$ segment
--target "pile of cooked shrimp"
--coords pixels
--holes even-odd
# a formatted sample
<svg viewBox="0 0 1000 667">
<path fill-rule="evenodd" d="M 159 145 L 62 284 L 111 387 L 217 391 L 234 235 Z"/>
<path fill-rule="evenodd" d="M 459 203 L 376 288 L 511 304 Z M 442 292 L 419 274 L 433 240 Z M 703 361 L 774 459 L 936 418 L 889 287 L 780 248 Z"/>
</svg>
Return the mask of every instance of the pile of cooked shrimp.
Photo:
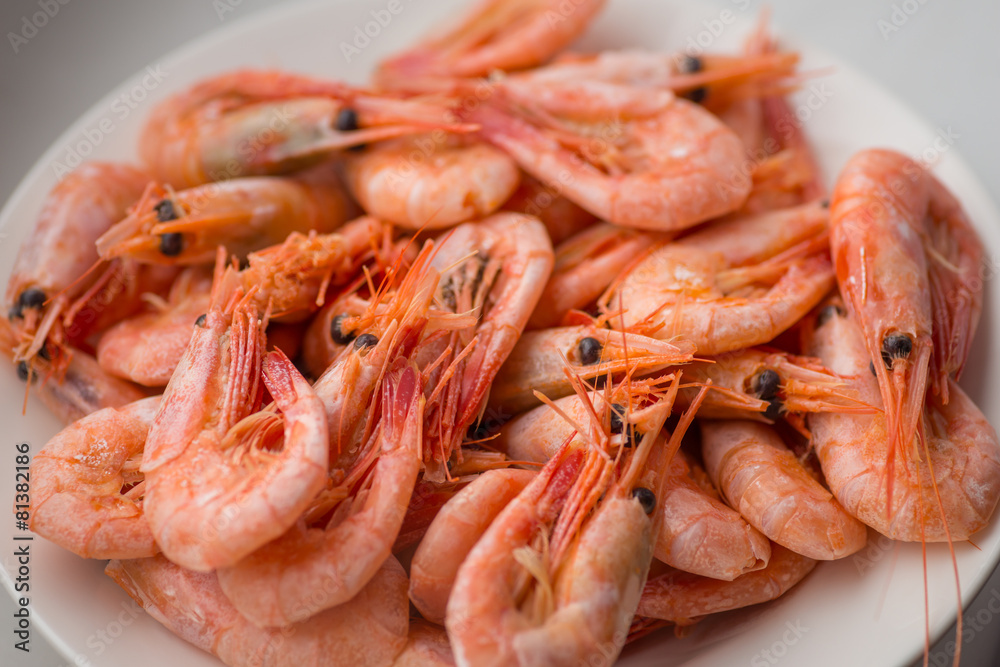
<svg viewBox="0 0 1000 667">
<path fill-rule="evenodd" d="M 553 1 L 484 0 L 457 26 L 382 63 L 368 88 L 276 71 L 237 71 L 204 80 L 155 106 L 139 142 L 142 166 L 84 164 L 55 186 L 19 255 L 7 288 L 9 320 L 0 331 L 26 389 L 69 425 L 32 458 L 30 528 L 83 558 L 110 559 L 106 572 L 168 629 L 231 665 L 418 665 L 611 664 L 631 638 L 776 598 L 807 576 L 818 561 L 842 558 L 865 547 L 868 528 L 903 541 L 964 541 L 987 524 L 1000 496 L 1000 442 L 984 416 L 958 385 L 981 310 L 981 243 L 958 202 L 930 172 L 895 151 L 865 150 L 846 163 L 828 197 L 809 145 L 784 98 L 803 80 L 795 54 L 779 50 L 762 23 L 739 54 L 698 56 L 637 51 L 561 52 L 597 15 L 602 0 L 579 0 L 573 13 L 551 22 Z"/>
</svg>

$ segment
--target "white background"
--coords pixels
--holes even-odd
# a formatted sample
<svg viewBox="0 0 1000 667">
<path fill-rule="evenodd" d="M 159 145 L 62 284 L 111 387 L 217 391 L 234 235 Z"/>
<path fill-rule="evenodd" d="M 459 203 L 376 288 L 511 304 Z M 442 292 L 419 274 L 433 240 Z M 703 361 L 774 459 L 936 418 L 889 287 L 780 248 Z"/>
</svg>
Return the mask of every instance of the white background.
<svg viewBox="0 0 1000 667">
<path fill-rule="evenodd" d="M 955 138 L 955 148 L 969 162 L 996 201 L 1000 201 L 1000 132 L 994 120 L 1000 113 L 1000 4 L 994 0 L 842 0 L 838 2 L 770 0 L 777 31 L 822 47 L 877 80 L 935 126 Z M 41 11 L 37 0 L 0 0 L 0 200 L 4 202 L 37 158 L 73 120 L 124 79 L 194 37 L 279 2 L 271 0 L 70 0 L 15 52 L 7 33 L 22 33 L 24 20 Z M 986 604 L 1000 599 L 1000 573 L 995 573 L 966 612 L 969 625 L 978 617 L 979 629 L 963 649 L 964 666 L 994 665 L 1000 662 L 1000 625 L 991 628 L 996 615 Z M 30 656 L 13 649 L 13 603 L 0 594 L 0 664 L 39 667 L 60 667 L 67 663 L 48 646 L 37 631 L 32 635 Z M 721 8 L 733 5 L 758 7 L 758 2 L 714 0 Z"/>
</svg>

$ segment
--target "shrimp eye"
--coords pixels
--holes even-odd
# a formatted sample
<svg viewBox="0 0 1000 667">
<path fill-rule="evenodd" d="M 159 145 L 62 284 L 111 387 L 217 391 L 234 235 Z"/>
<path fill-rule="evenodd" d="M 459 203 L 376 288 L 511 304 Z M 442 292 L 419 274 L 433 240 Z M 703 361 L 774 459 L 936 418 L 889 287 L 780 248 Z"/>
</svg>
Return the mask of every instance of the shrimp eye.
<svg viewBox="0 0 1000 667">
<path fill-rule="evenodd" d="M 824 325 L 834 316 L 841 317 L 846 315 L 845 311 L 835 304 L 830 304 L 821 309 L 817 317 L 816 322 L 817 327 Z"/>
<path fill-rule="evenodd" d="M 875 367 L 873 362 L 870 362 L 869 367 L 869 369 L 872 375 L 877 377 L 877 375 Z"/>
<path fill-rule="evenodd" d="M 17 374 L 20 380 L 26 382 L 30 380 L 34 381 L 36 377 L 34 373 L 32 373 L 26 361 L 21 360 L 17 365 Z"/>
<path fill-rule="evenodd" d="M 207 319 L 207 314 L 202 314 L 195 320 L 195 326 L 202 328 L 205 326 Z"/>
<path fill-rule="evenodd" d="M 702 86 L 686 92 L 683 96 L 687 99 L 697 104 L 701 103 L 706 99 L 708 91 L 706 87 Z"/>
<path fill-rule="evenodd" d="M 374 335 L 369 333 L 365 333 L 357 337 L 354 343 L 354 348 L 359 350 L 375 346 L 378 342 L 378 338 Z"/>
<path fill-rule="evenodd" d="M 18 299 L 17 308 L 20 310 L 18 314 L 26 308 L 39 308 L 46 302 L 46 295 L 41 289 L 35 288 L 28 288 L 21 293 Z"/>
<path fill-rule="evenodd" d="M 697 73 L 703 69 L 703 63 L 701 59 L 695 56 L 685 55 L 685 56 L 678 66 L 681 73 L 688 74 Z"/>
<path fill-rule="evenodd" d="M 173 202 L 167 198 L 157 203 L 154 207 L 159 222 L 166 222 L 174 220 L 178 218 Z"/>
<path fill-rule="evenodd" d="M 43 343 L 38 352 L 39 357 L 46 361 L 51 361 L 51 353 L 47 342 Z"/>
<path fill-rule="evenodd" d="M 171 257 L 179 255 L 183 249 L 183 236 L 179 233 L 168 233 L 160 236 L 160 251 L 163 255 Z"/>
<path fill-rule="evenodd" d="M 356 338 L 353 332 L 344 332 L 342 327 L 344 320 L 350 316 L 346 313 L 335 316 L 332 320 L 330 326 L 330 335 L 334 343 L 341 345 L 346 345 Z"/>
<path fill-rule="evenodd" d="M 823 209 L 829 209 L 830 205 L 830 200 L 828 199 L 823 199 L 820 203 L 820 207 Z"/>
<path fill-rule="evenodd" d="M 882 346 L 882 359 L 887 369 L 891 369 L 893 364 L 893 360 L 899 358 L 905 358 L 909 356 L 912 350 L 912 340 L 905 334 L 898 333 L 888 335 L 883 339 Z"/>
<path fill-rule="evenodd" d="M 776 397 L 780 382 L 780 377 L 777 372 L 771 369 L 765 369 L 756 375 L 752 381 L 752 387 L 755 394 L 761 399 L 766 401 L 770 401 Z"/>
<path fill-rule="evenodd" d="M 635 487 L 632 492 L 632 496 L 638 500 L 644 512 L 648 515 L 652 513 L 655 508 L 656 502 L 655 494 L 650 489 L 643 487 Z"/>
<path fill-rule="evenodd" d="M 775 398 L 769 402 L 768 406 L 763 415 L 768 419 L 775 421 L 781 416 L 781 411 L 783 407 L 783 402 L 779 399 Z"/>
<path fill-rule="evenodd" d="M 612 434 L 620 434 L 622 431 L 624 426 L 623 417 L 625 413 L 625 407 L 620 404 L 614 404 L 611 406 L 610 427 Z"/>
<path fill-rule="evenodd" d="M 335 130 L 342 132 L 354 131 L 359 129 L 359 118 L 357 112 L 353 109 L 349 107 L 345 107 L 338 112 L 335 121 Z"/>
<path fill-rule="evenodd" d="M 589 366 L 595 364 L 600 360 L 602 349 L 601 343 L 596 339 L 592 337 L 584 337 L 577 343 L 577 348 L 581 364 Z"/>
</svg>

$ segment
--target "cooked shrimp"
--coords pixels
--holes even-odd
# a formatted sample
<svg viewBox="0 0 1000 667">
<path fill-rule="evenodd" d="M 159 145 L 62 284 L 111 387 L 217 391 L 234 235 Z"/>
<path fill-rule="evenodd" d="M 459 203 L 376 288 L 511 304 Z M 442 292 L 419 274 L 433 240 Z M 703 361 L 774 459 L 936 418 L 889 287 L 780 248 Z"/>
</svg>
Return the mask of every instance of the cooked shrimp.
<svg viewBox="0 0 1000 667">
<path fill-rule="evenodd" d="M 241 614 L 260 626 L 286 626 L 303 620 L 321 610 L 343 604 L 353 598 L 368 582 L 391 555 L 392 546 L 401 527 L 420 467 L 420 447 L 424 399 L 419 377 L 411 366 L 405 365 L 401 369 L 390 370 L 383 385 L 382 416 L 378 438 L 371 456 L 375 461 L 373 470 L 361 488 L 348 497 L 326 527 L 310 528 L 300 522 L 284 535 L 233 565 L 218 571 L 220 586 Z"/>
<path fill-rule="evenodd" d="M 817 560 L 833 560 L 847 556 L 863 548 L 868 540 L 865 526 L 845 510 L 827 490 L 810 475 L 777 434 L 767 425 L 746 421 L 726 421 L 705 421 L 701 423 L 702 449 L 706 470 L 731 507 L 735 509 L 752 525 L 772 540 L 798 553 Z"/>
<path fill-rule="evenodd" d="M 487 216 L 501 207 L 518 186 L 520 171 L 512 159 L 492 145 L 441 131 L 430 135 L 417 135 L 383 142 L 360 152 L 345 155 L 346 181 L 353 195 L 368 213 L 408 229 L 440 229 Z"/>
<path fill-rule="evenodd" d="M 191 336 L 192 324 L 207 311 L 210 303 L 211 272 L 201 267 L 191 267 L 183 272 L 173 284 L 165 304 L 153 302 L 154 311 L 136 315 L 113 326 L 102 335 L 97 347 L 97 361 L 106 372 L 145 386 L 165 387 L 183 355 Z"/>
<path fill-rule="evenodd" d="M 381 667 L 391 664 L 407 643 L 409 621 L 406 597 L 406 574 L 398 562 L 390 556 L 377 574 L 355 598 L 338 607 L 327 610 L 289 628 L 259 628 L 241 616 L 224 595 L 214 573 L 199 573 L 184 569 L 161 556 L 153 558 L 111 561 L 104 572 L 115 581 L 154 618 L 175 634 L 197 647 L 218 656 L 223 663 L 234 666 L 286 667 L 310 665 Z"/>
<path fill-rule="evenodd" d="M 340 83 L 271 70 L 245 69 L 208 78 L 156 105 L 139 137 L 139 153 L 155 177 L 179 189 L 245 176 L 275 174 L 300 168 L 323 160 L 348 147 L 441 127 L 459 130 L 442 121 L 448 111 L 442 106 L 369 94 Z"/>
<path fill-rule="evenodd" d="M 627 373 L 644 374 L 669 366 L 686 363 L 694 358 L 694 346 L 683 340 L 669 342 L 634 334 L 624 333 L 593 325 L 580 325 L 528 332 L 521 336 L 497 374 L 490 392 L 488 408 L 495 413 L 514 416 L 541 403 L 534 392 L 538 392 L 551 399 L 560 398 L 574 392 L 566 368 L 581 379 L 594 380 L 612 375 L 623 376 Z"/>
<path fill-rule="evenodd" d="M 542 87 L 547 93 L 541 96 L 535 84 L 524 90 L 505 84 L 499 101 L 482 105 L 468 114 L 468 119 L 481 125 L 481 135 L 508 153 L 524 170 L 543 181 L 562 182 L 561 194 L 605 221 L 624 226 L 663 231 L 683 229 L 740 208 L 750 190 L 751 180 L 738 171 L 744 153 L 741 140 L 715 117 L 697 105 L 664 91 L 585 81 Z M 512 111 L 502 109 L 507 99 L 519 109 Z"/>
<path fill-rule="evenodd" d="M 558 3 L 553 0 L 482 0 L 471 12 L 451 28 L 381 63 L 374 78 L 381 87 L 406 89 L 423 78 L 483 77 L 497 70 L 509 70 L 533 67 L 545 62 L 579 36 L 603 7 L 605 0 L 575 0 L 572 4 Z"/>
<path fill-rule="evenodd" d="M 803 207 L 720 223 L 658 248 L 632 268 L 599 302 L 605 311 L 613 313 L 624 307 L 621 323 L 628 330 L 669 340 L 679 335 L 694 343 L 701 354 L 716 354 L 768 342 L 803 317 L 834 285 L 833 269 L 826 254 L 826 212 L 817 203 Z"/>
<path fill-rule="evenodd" d="M 393 664 L 393 667 L 454 667 L 456 663 L 445 630 L 438 626 L 418 620 L 411 620 L 407 645 Z"/>
<path fill-rule="evenodd" d="M 747 573 L 766 568 L 771 556 L 770 541 L 735 511 L 722 503 L 701 470 L 681 450 L 668 459 L 666 447 L 659 447 L 651 453 L 643 478 L 649 487 L 660 488 L 657 505 L 652 516 L 660 529 L 654 547 L 654 557 L 680 570 L 712 578 L 730 581 Z"/>
<path fill-rule="evenodd" d="M 97 162 L 85 164 L 71 173 L 49 193 L 36 223 L 18 251 L 7 286 L 6 295 L 8 314 L 16 333 L 16 360 L 29 360 L 38 354 L 47 340 L 52 339 L 46 351 L 58 367 L 69 361 L 64 347 L 83 341 L 93 330 L 98 311 L 82 312 L 101 288 L 111 284 L 121 291 L 136 283 L 135 267 L 107 266 L 90 273 L 99 260 L 94 244 L 141 196 L 149 176 L 128 165 Z M 122 316 L 122 299 L 119 293 L 117 300 L 100 304 L 100 310 L 112 310 L 111 318 Z M 126 308 L 138 306 L 138 300 L 130 300 Z"/>
<path fill-rule="evenodd" d="M 656 528 L 648 515 L 656 504 L 656 491 L 636 486 L 641 469 L 670 408 L 670 401 L 659 402 L 648 415 L 647 432 L 640 445 L 619 461 L 609 458 L 608 409 L 590 412 L 589 423 L 578 425 L 578 440 L 569 440 L 514 500 L 498 515 L 460 567 L 447 607 L 446 626 L 459 664 L 494 665 L 535 664 L 612 664 L 623 646 L 651 559 Z"/>
<path fill-rule="evenodd" d="M 190 264 L 211 263 L 215 258 L 218 246 L 223 244 L 230 253 L 244 259 L 249 253 L 284 241 L 291 231 L 330 233 L 351 217 L 353 209 L 341 187 L 331 175 L 326 177 L 296 179 L 276 177 L 244 178 L 209 184 L 175 192 L 161 185 L 152 184 L 131 212 L 96 241 L 102 258 L 129 257 L 144 262 L 168 264 Z"/>
<path fill-rule="evenodd" d="M 444 624 L 447 603 L 459 568 L 470 551 L 502 509 L 534 478 L 536 472 L 509 468 L 485 471 L 447 502 L 435 518 L 413 556 L 410 569 L 410 600 L 426 620 L 439 624 Z"/>
<path fill-rule="evenodd" d="M 920 429 L 911 442 L 892 444 L 888 416 L 882 412 L 869 415 L 818 413 L 808 416 L 813 445 L 830 489 L 848 512 L 890 538 L 907 541 L 963 541 L 987 525 L 1000 497 L 1000 441 L 986 418 L 954 381 L 949 380 L 949 403 L 942 406 L 940 397 L 928 396 L 922 404 Z M 878 381 L 872 374 L 865 338 L 854 318 L 834 303 L 822 310 L 807 350 L 840 376 L 861 400 L 882 408 Z"/>
<path fill-rule="evenodd" d="M 144 515 L 143 495 L 145 486 L 139 465 L 148 431 L 160 402 L 160 397 L 150 397 L 120 408 L 106 408 L 90 414 L 62 430 L 33 457 L 30 469 L 32 481 L 29 527 L 32 531 L 85 558 L 137 558 L 155 555 L 158 549 Z"/>
<path fill-rule="evenodd" d="M 250 300 L 226 289 L 231 284 L 230 271 L 217 281 L 212 305 L 203 322 L 197 323 L 186 353 L 170 381 L 148 439 L 141 468 L 147 477 L 147 516 L 158 544 L 171 561 L 202 572 L 230 565 L 289 529 L 325 484 L 328 459 L 328 433 L 323 406 L 316 393 L 279 350 L 264 356 L 264 326 Z M 257 413 L 262 395 L 261 375 L 282 416 L 269 412 Z"/>
<path fill-rule="evenodd" d="M 817 562 L 776 544 L 771 545 L 771 558 L 766 568 L 745 574 L 731 581 L 721 581 L 677 570 L 669 569 L 659 574 L 651 574 L 643 590 L 637 613 L 642 616 L 667 620 L 680 625 L 686 625 L 709 614 L 732 610 L 776 599 L 785 593 L 813 570 Z"/>
<path fill-rule="evenodd" d="M 456 228 L 443 239 L 434 256 L 432 265 L 443 272 L 435 299 L 444 308 L 452 312 L 472 315 L 478 321 L 475 325 L 454 332 L 432 349 L 448 358 L 428 380 L 436 395 L 428 403 L 428 445 L 424 451 L 427 473 L 434 482 L 448 477 L 444 466 L 458 448 L 469 426 L 476 422 L 485 406 L 491 384 L 522 332 L 551 271 L 553 259 L 552 248 L 543 225 L 534 217 L 511 213 L 500 213 L 475 223 L 467 223 Z"/>
<path fill-rule="evenodd" d="M 559 244 L 597 222 L 595 216 L 560 194 L 562 187 L 558 182 L 550 183 L 543 183 L 527 174 L 522 173 L 519 187 L 504 205 L 502 209 L 536 217 L 545 225 L 552 243 Z"/>
<path fill-rule="evenodd" d="M 605 223 L 601 223 L 587 228 L 556 246 L 553 271 L 528 324 L 529 329 L 543 329 L 562 325 L 571 310 L 584 308 L 595 302 L 626 268 L 657 244 L 669 240 L 669 236 L 652 234 Z"/>
</svg>

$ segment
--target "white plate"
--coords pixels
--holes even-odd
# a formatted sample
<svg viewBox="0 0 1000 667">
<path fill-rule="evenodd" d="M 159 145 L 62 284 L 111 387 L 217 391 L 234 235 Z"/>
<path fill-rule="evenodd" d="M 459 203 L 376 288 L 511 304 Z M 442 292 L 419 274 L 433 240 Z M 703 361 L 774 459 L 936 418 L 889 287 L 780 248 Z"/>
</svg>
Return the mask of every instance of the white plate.
<svg viewBox="0 0 1000 667">
<path fill-rule="evenodd" d="M 69 164 L 73 150 L 92 159 L 135 160 L 136 135 L 152 103 L 206 75 L 245 66 L 274 67 L 361 82 L 377 61 L 455 14 L 466 0 L 444 0 L 418 4 L 400 0 L 401 12 L 386 22 L 385 0 L 286 5 L 230 24 L 157 62 L 159 78 L 142 72 L 106 97 L 71 127 L 41 158 L 0 213 L 0 266 L 5 276 L 47 193 L 56 182 L 59 166 Z M 684 640 L 674 639 L 668 631 L 629 648 L 621 665 L 733 665 L 905 665 L 922 651 L 925 631 L 920 545 L 895 544 L 882 539 L 852 558 L 821 565 L 802 585 L 776 603 L 723 616 L 719 621 L 702 623 Z M 31 545 L 32 622 L 72 664 L 132 667 L 138 655 L 143 665 L 218 665 L 215 659 L 184 643 L 143 613 L 102 572 L 103 562 L 82 560 L 38 538 Z M 937 174 L 956 192 L 981 231 L 991 261 L 983 270 L 994 273 L 1000 248 L 1000 217 L 974 175 L 933 129 L 869 79 L 810 47 L 798 44 L 809 68 L 836 65 L 836 72 L 813 83 L 794 100 L 804 126 L 816 147 L 829 182 L 852 152 L 868 146 L 889 146 L 933 162 Z M 614 0 L 580 45 L 585 49 L 633 46 L 665 50 L 701 43 L 713 50 L 735 50 L 756 19 L 734 2 L 725 15 L 721 9 L 659 0 Z M 981 330 L 963 384 L 987 415 L 1000 416 L 1000 393 L 993 378 L 1000 377 L 1000 357 L 986 344 L 998 327 L 1000 294 L 988 288 Z M 0 423 L 7 424 L 8 440 L 26 441 L 36 453 L 60 425 L 33 399 L 25 417 L 19 413 L 24 388 L 11 371 L 0 372 Z M 970 602 L 1000 559 L 1000 533 L 995 522 L 977 537 L 978 550 L 966 543 L 956 547 L 964 602 Z M 928 549 L 931 636 L 936 638 L 955 619 L 955 592 L 948 549 L 941 544 Z M 2 521 L 3 584 L 12 592 L 14 521 Z M 13 498 L 13 474 L 0 474 L 0 499 Z M 0 469 L 13 472 L 13 447 L 6 445 Z M 343 45 L 355 48 L 348 63 Z M 137 103 L 132 110 L 122 96 Z"/>
</svg>

